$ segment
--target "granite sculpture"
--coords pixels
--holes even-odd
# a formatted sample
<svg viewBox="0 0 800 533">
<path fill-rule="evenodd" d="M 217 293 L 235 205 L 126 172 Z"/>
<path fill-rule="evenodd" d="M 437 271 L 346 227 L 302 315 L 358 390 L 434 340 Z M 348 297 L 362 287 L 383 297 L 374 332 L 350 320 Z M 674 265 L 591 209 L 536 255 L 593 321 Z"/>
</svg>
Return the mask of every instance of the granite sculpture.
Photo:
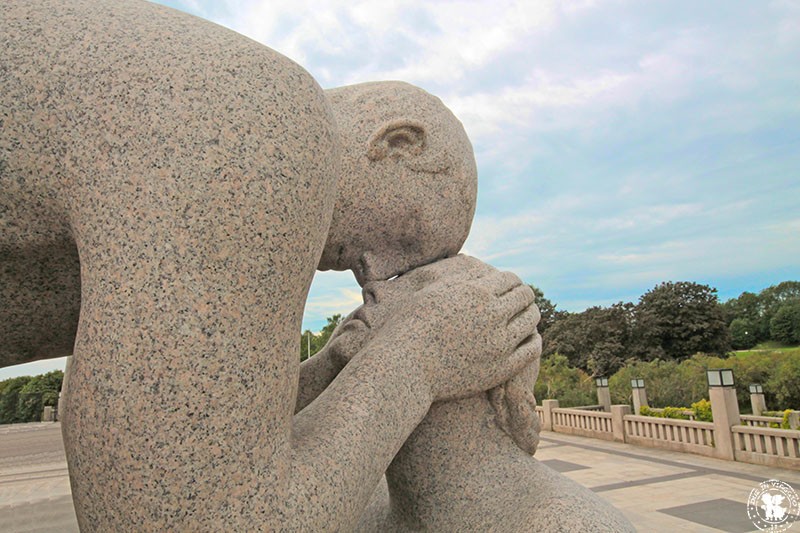
<svg viewBox="0 0 800 533">
<path fill-rule="evenodd" d="M 359 522 L 357 531 L 634 531 L 624 516 L 587 489 L 532 459 L 539 439 L 539 423 L 533 389 L 538 374 L 541 338 L 536 331 L 539 315 L 528 287 L 517 284 L 514 274 L 502 274 L 476 259 L 463 256 L 437 261 L 458 252 L 467 236 L 474 212 L 477 183 L 472 147 L 460 123 L 438 99 L 416 87 L 400 82 L 377 82 L 344 87 L 326 91 L 342 133 L 345 168 L 341 175 L 333 221 L 320 266 L 352 270 L 363 287 L 364 303 L 344 320 L 321 353 L 305 362 L 303 367 L 342 368 L 383 330 L 398 331 L 391 323 L 406 314 L 403 310 L 409 297 L 449 276 L 464 276 L 463 280 L 504 276 L 510 289 L 503 297 L 517 299 L 520 312 L 509 323 L 509 329 L 536 357 L 518 373 L 495 388 L 434 403 L 428 413 L 397 454 Z M 383 167 L 374 163 L 376 132 L 401 138 L 381 145 L 391 147 Z M 325 385 L 319 382 L 302 387 L 298 409 L 307 404 Z M 409 271 L 406 265 L 425 265 Z"/>
<path fill-rule="evenodd" d="M 219 26 L 146 2 L 11 0 L 0 5 L 2 129 L 0 135 L 0 318 L 0 366 L 73 353 L 63 427 L 76 515 L 83 531 L 350 530 L 371 524 L 439 526 L 455 517 L 428 516 L 427 503 L 412 492 L 435 485 L 443 496 L 462 472 L 444 464 L 439 477 L 420 479 L 415 451 L 432 445 L 430 432 L 459 431 L 490 412 L 500 418 L 499 433 L 485 434 L 486 460 L 504 438 L 528 448 L 535 441 L 528 392 L 517 386 L 534 380 L 538 349 L 532 293 L 513 274 L 497 272 L 474 259 L 456 255 L 468 231 L 474 209 L 475 166 L 464 130 L 439 102 L 404 84 L 358 86 L 324 93 L 308 73 L 278 53 Z M 304 302 L 315 268 L 352 269 L 364 288 L 365 306 L 351 316 L 325 354 L 299 367 L 296 346 Z M 407 489 L 408 512 L 387 518 L 379 483 L 386 469 L 393 494 Z M 545 484 L 557 478 L 547 470 L 530 470 Z M 377 178 L 385 185 L 381 191 L 365 186 Z M 547 495 L 539 493 L 535 504 L 548 505 Z M 397 296 L 378 296 L 389 286 Z"/>
</svg>

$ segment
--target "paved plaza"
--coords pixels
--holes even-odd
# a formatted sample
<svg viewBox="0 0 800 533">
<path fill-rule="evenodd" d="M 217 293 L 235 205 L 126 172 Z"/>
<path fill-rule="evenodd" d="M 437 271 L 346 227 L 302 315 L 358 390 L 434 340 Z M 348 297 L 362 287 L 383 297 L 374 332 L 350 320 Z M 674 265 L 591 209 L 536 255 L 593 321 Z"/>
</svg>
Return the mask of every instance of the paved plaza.
<svg viewBox="0 0 800 533">
<path fill-rule="evenodd" d="M 788 483 L 800 494 L 800 472 L 720 460 L 580 437 L 544 432 L 536 457 L 552 468 L 595 491 L 619 508 L 641 532 L 741 532 L 758 531 L 747 516 L 746 502 L 752 489 L 764 480 L 777 479 Z M 77 532 L 59 423 L 0 425 L 0 532 Z M 800 532 L 800 522 L 787 530 Z"/>
</svg>

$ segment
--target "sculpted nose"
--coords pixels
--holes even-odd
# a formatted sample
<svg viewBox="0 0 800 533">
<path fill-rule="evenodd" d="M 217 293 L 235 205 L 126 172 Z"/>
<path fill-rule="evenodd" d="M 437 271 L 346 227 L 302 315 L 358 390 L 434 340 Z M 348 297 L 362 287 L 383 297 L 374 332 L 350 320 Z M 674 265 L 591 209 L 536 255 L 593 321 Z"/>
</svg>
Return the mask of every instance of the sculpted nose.
<svg viewBox="0 0 800 533">
<path fill-rule="evenodd" d="M 378 302 L 377 297 L 374 288 L 375 282 L 368 282 L 363 286 L 362 291 L 362 298 L 365 305 L 374 304 Z"/>
<path fill-rule="evenodd" d="M 391 281 L 373 281 L 365 284 L 362 290 L 362 297 L 365 304 L 377 304 L 383 302 L 388 296 L 391 289 Z"/>
</svg>

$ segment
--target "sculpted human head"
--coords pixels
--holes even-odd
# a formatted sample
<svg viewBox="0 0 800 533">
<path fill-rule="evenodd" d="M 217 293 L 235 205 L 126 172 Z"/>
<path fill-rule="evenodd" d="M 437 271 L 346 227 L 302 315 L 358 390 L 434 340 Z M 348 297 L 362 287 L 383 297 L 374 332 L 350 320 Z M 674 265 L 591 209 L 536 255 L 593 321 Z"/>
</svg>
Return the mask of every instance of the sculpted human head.
<svg viewBox="0 0 800 533">
<path fill-rule="evenodd" d="M 402 82 L 378 82 L 347 86 L 326 91 L 340 131 L 342 157 L 335 209 L 327 241 L 319 265 L 320 270 L 352 270 L 359 284 L 386 279 L 440 259 L 456 255 L 467 237 L 474 213 L 477 190 L 477 171 L 471 144 L 461 124 L 439 99 L 416 87 Z"/>
</svg>

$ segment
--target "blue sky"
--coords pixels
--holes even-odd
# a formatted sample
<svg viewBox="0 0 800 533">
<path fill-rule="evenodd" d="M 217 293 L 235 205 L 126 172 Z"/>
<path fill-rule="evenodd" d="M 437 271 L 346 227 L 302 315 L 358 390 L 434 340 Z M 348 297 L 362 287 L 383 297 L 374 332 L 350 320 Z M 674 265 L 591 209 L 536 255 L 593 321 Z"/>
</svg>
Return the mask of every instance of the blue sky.
<svg viewBox="0 0 800 533">
<path fill-rule="evenodd" d="M 693 280 L 717 287 L 722 300 L 800 276 L 800 1 L 638 2 L 619 0 L 435 2 L 169 0 L 160 3 L 206 18 L 270 46 L 304 66 L 325 88 L 373 80 L 399 79 L 413 83 L 440 97 L 460 117 L 474 145 L 480 177 L 476 218 L 465 251 L 540 287 L 559 308 L 574 311 L 621 301 L 633 301 L 661 281 Z M 360 302 L 360 292 L 350 273 L 319 273 L 307 302 L 304 327 L 318 330 L 332 313 L 349 311 Z"/>
</svg>

